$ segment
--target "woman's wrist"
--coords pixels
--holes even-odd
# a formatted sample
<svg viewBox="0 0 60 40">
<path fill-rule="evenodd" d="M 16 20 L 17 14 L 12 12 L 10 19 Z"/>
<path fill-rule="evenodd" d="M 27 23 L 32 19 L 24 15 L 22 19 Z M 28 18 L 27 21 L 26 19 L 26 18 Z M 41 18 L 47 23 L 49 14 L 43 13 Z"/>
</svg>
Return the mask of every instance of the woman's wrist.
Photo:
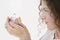
<svg viewBox="0 0 60 40">
<path fill-rule="evenodd" d="M 29 37 L 20 37 L 20 40 L 31 40 L 31 38 Z"/>
<path fill-rule="evenodd" d="M 24 36 L 20 36 L 19 39 L 21 40 L 25 40 L 25 37 Z"/>
<path fill-rule="evenodd" d="M 25 36 L 26 40 L 31 40 L 31 39 L 30 35 L 27 35 Z"/>
<path fill-rule="evenodd" d="M 26 34 L 23 36 L 19 37 L 20 39 L 21 40 L 31 40 L 30 35 Z"/>
</svg>

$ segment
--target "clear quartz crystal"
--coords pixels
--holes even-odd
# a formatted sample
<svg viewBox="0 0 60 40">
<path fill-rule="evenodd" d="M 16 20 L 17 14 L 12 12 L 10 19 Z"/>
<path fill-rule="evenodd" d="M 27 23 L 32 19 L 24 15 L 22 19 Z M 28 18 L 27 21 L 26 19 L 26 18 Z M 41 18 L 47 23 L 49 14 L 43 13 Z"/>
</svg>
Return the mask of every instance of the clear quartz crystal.
<svg viewBox="0 0 60 40">
<path fill-rule="evenodd" d="M 12 20 L 14 23 L 16 18 L 16 13 L 13 13 L 13 14 L 9 16 Z"/>
<path fill-rule="evenodd" d="M 12 13 L 14 14 L 10 17 L 14 20 L 16 19 L 16 13 Z"/>
</svg>

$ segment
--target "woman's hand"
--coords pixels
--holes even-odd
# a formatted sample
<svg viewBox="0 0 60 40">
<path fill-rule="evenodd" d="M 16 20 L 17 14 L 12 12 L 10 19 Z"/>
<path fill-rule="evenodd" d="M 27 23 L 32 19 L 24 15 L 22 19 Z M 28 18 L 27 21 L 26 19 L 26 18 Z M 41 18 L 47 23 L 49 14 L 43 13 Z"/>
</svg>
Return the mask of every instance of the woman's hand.
<svg viewBox="0 0 60 40">
<path fill-rule="evenodd" d="M 20 17 L 16 19 L 15 20 L 13 23 L 12 19 L 8 18 L 7 19 L 6 23 L 5 24 L 7 31 L 11 34 L 18 37 L 22 40 L 31 40 L 30 37 L 30 35 L 25 25 L 21 23 L 21 21 Z"/>
</svg>

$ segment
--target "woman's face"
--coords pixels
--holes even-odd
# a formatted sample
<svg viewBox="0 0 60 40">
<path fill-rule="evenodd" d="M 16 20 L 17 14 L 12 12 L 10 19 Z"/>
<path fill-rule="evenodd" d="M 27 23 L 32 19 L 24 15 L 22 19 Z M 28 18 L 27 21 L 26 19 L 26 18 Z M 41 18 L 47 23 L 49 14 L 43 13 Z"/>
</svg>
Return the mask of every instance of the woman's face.
<svg viewBox="0 0 60 40">
<path fill-rule="evenodd" d="M 47 6 L 48 5 L 44 2 L 46 1 L 42 1 L 41 9 L 40 14 L 40 16 L 42 20 L 43 21 L 47 24 L 47 28 L 50 29 L 54 29 L 56 25 L 55 25 L 54 21 L 55 23 L 54 19 L 54 16 L 49 14 L 51 13 L 51 12 Z"/>
</svg>

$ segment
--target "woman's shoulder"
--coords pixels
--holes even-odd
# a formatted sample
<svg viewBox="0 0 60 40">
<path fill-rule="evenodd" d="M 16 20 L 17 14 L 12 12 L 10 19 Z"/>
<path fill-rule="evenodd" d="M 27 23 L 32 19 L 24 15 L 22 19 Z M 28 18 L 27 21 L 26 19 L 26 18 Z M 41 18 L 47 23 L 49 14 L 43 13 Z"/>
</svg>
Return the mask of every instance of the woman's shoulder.
<svg viewBox="0 0 60 40">
<path fill-rule="evenodd" d="M 48 40 L 52 38 L 53 38 L 54 32 L 54 30 L 49 30 L 39 39 L 42 40 Z"/>
</svg>

